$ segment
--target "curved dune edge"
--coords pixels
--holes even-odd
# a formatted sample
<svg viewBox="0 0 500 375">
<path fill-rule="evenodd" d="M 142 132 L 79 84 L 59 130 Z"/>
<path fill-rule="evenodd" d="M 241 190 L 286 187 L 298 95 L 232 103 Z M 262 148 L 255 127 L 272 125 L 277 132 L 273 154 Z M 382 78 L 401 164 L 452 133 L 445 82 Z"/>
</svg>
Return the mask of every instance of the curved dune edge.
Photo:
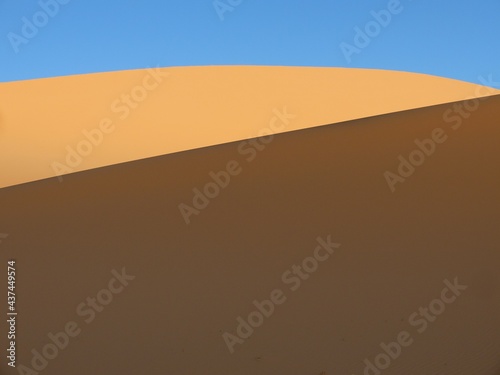
<svg viewBox="0 0 500 375">
<path fill-rule="evenodd" d="M 278 133 L 462 100 L 499 94 L 500 90 L 454 80 L 426 75 L 402 72 L 365 69 L 288 67 L 232 66 L 162 68 L 81 75 L 5 83 L 0 85 L 0 160 L 3 172 L 0 178 L 0 188 L 56 176 L 171 153 L 255 137 L 271 132 Z"/>
</svg>

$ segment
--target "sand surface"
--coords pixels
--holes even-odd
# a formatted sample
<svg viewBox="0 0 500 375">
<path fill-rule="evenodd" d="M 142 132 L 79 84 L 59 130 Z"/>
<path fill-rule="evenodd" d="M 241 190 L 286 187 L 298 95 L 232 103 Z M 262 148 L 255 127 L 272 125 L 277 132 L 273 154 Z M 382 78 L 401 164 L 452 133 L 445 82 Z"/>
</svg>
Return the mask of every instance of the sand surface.
<svg viewBox="0 0 500 375">
<path fill-rule="evenodd" d="M 410 103 L 401 92 L 386 90 L 383 95 L 402 99 L 398 104 L 383 100 L 371 103 L 377 95 L 358 82 L 358 107 L 348 111 L 334 94 L 335 70 L 316 97 L 298 95 L 306 89 L 313 91 L 293 68 L 282 74 L 269 78 L 289 87 L 297 85 L 297 93 L 267 84 L 258 92 L 212 97 L 211 106 L 201 101 L 201 93 L 191 91 L 193 110 L 170 107 L 178 120 L 196 130 L 189 131 L 172 121 L 170 129 L 178 128 L 182 147 L 187 147 L 190 132 L 197 146 L 221 140 L 209 136 L 215 128 L 230 139 L 248 136 L 267 120 L 274 107 L 288 106 L 290 112 L 300 114 L 289 127 L 306 129 L 277 135 L 249 161 L 250 154 L 240 153 L 241 142 L 233 142 L 66 175 L 62 184 L 56 178 L 0 189 L 0 229 L 9 235 L 0 245 L 1 264 L 14 257 L 18 265 L 18 362 L 30 366 L 32 348 L 40 350 L 49 342 L 48 333 L 61 331 L 70 320 L 76 322 L 82 331 L 41 373 L 57 375 L 120 374 L 153 374 L 312 375 L 363 374 L 365 357 L 373 361 L 382 350 L 380 344 L 394 341 L 404 331 L 414 340 L 381 374 L 472 374 L 497 375 L 500 368 L 499 187 L 499 95 L 486 99 L 460 123 L 442 120 L 454 104 L 439 105 L 318 127 L 341 119 L 339 108 L 362 118 L 372 110 L 391 111 L 401 107 L 425 105 L 425 95 L 433 102 L 467 94 L 472 86 L 445 80 L 443 86 L 458 88 L 454 93 L 440 91 L 440 85 Z M 105 146 L 80 168 L 115 162 L 114 152 L 119 150 L 135 159 L 142 151 L 161 152 L 160 142 L 150 148 L 139 142 L 124 148 L 127 137 L 140 136 L 138 119 L 170 105 L 166 97 L 184 71 L 180 69 L 160 93 Z M 73 100 L 60 93 L 39 100 L 28 91 L 26 101 L 38 104 L 35 110 L 19 114 L 4 103 L 4 133 L 22 135 L 29 131 L 12 130 L 14 112 L 19 119 L 39 118 L 68 119 L 90 99 L 94 111 L 97 96 L 104 107 L 114 92 L 82 92 L 72 108 L 63 107 Z M 287 298 L 231 355 L 223 339 L 223 332 L 236 334 L 238 316 L 246 318 L 255 308 L 252 301 L 267 299 L 278 288 Z M 178 206 L 182 203 L 192 205 L 194 187 L 201 189 L 212 180 L 209 173 L 223 170 L 231 160 L 237 162 L 241 172 L 186 225 Z M 77 312 L 78 305 L 108 286 L 112 270 L 125 268 L 135 278 L 89 325 Z M 387 171 L 397 172 L 400 154 L 406 159 L 417 148 L 415 141 L 427 139 L 439 128 L 448 137 L 392 192 L 383 174 Z M 314 253 L 317 236 L 342 244 L 295 292 L 282 279 L 284 273 Z M 468 287 L 420 334 L 410 322 L 412 314 L 442 296 L 446 283 L 455 279 Z M 62 144 L 50 137 L 58 122 L 23 123 L 42 135 L 50 157 L 53 145 L 61 145 L 103 113 L 90 111 L 77 125 L 70 121 Z M 40 164 L 14 158 L 21 171 L 2 173 L 3 185 L 46 176 L 49 157 Z M 21 85 L 47 87 L 56 81 L 44 80 L 8 85 L 15 92 Z M 89 86 L 108 79 L 118 85 L 118 75 L 91 75 Z M 409 81 L 388 80 L 393 87 L 413 87 Z M 229 81 L 228 87 L 243 87 L 251 81 Z M 14 373 L 3 360 L 0 365 L 2 374 Z M 304 76 L 324 75 L 321 70 L 305 70 Z M 20 151 L 3 149 L 3 155 L 25 155 Z M 49 104 L 63 113 L 42 112 Z M 160 119 L 141 125 L 151 131 Z M 22 174 L 25 165 L 33 165 L 33 174 Z M 84 77 L 71 77 L 67 83 L 84 82 Z M 212 85 L 220 88 L 221 80 L 213 78 Z M 6 342 L 2 338 L 0 347 L 5 354 Z M 218 128 L 214 118 L 225 118 Z M 117 93 L 130 85 L 124 81 Z M 220 72 L 216 67 L 200 71 Z M 441 81 L 428 77 L 429 84 Z"/>
<path fill-rule="evenodd" d="M 0 187 L 4 187 L 113 164 L 255 137 L 268 128 L 276 110 L 293 114 L 297 117 L 277 132 L 285 132 L 349 120 L 461 100 L 471 97 L 495 94 L 500 91 L 458 81 L 420 74 L 366 69 L 241 66 L 214 66 L 210 67 L 184 67 L 91 74 L 6 83 L 0 84 L 0 167 L 3 172 L 0 176 Z M 99 136 L 96 132 L 102 125 L 108 130 Z M 93 135 L 94 139 L 91 144 L 83 131 Z"/>
</svg>

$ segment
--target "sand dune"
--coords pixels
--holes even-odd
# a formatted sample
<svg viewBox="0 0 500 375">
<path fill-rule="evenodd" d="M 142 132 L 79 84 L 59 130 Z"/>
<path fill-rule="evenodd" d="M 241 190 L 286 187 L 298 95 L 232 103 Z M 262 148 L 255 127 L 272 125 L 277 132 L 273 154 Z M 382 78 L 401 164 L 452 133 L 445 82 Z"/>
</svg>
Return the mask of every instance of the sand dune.
<svg viewBox="0 0 500 375">
<path fill-rule="evenodd" d="M 234 68 L 234 77 L 222 83 L 217 73 L 231 69 L 209 68 L 190 71 L 213 75 L 209 84 L 195 86 L 205 79 L 194 74 L 191 86 L 174 98 L 169 87 L 185 87 L 184 69 L 173 71 L 169 83 L 103 145 L 79 170 L 117 162 L 116 155 L 134 158 L 165 152 L 248 137 L 272 116 L 272 109 L 285 106 L 298 117 L 291 119 L 287 130 L 305 128 L 268 138 L 259 150 L 251 143 L 233 142 L 66 175 L 62 184 L 53 178 L 1 189 L 1 229 L 10 235 L 1 245 L 0 259 L 18 259 L 19 362 L 29 367 L 33 349 L 40 350 L 51 340 L 46 334 L 61 331 L 72 320 L 82 330 L 54 360 L 48 360 L 42 374 L 246 374 L 275 375 L 362 374 L 368 362 L 383 364 L 383 346 L 402 338 L 407 343 L 380 374 L 497 374 L 500 366 L 499 201 L 498 149 L 500 97 L 421 108 L 323 126 L 343 119 L 422 106 L 473 94 L 475 87 L 457 82 L 400 73 L 360 72 L 375 80 L 359 80 L 356 90 L 350 85 L 332 87 L 348 71 L 305 69 L 254 69 L 255 76 L 267 70 L 267 79 L 241 78 L 242 68 Z M 109 101 L 131 84 L 120 80 L 121 73 L 11 84 L 4 91 L 14 92 L 22 88 L 58 86 L 61 91 L 38 100 L 29 91 L 25 100 L 36 108 L 20 115 L 10 107 L 19 97 L 4 104 L 4 134 L 12 145 L 1 153 L 12 157 L 1 182 L 6 185 L 49 176 L 47 165 L 82 128 L 103 114 Z M 277 289 L 283 294 L 273 313 L 230 353 L 222 335 L 237 335 L 238 317 L 245 319 Z M 113 271 L 123 269 L 135 277 L 92 321 L 78 306 L 108 287 Z M 285 273 L 315 254 L 319 238 L 327 240 L 341 244 L 293 291 Z M 231 180 L 190 217 L 188 226 L 179 205 L 195 206 L 195 189 L 207 193 L 221 171 L 228 171 Z M 32 151 L 37 163 L 13 147 L 30 128 L 45 140 Z M 81 90 L 74 99 L 64 94 L 66 86 L 100 84 L 107 79 L 116 92 Z M 160 131 L 142 136 L 162 123 L 154 116 L 160 111 L 177 114 L 164 122 L 179 133 Z M 179 107 L 169 102 L 192 96 L 193 107 Z M 49 136 L 65 122 L 68 130 L 58 141 Z M 328 77 L 313 96 L 316 86 L 308 83 L 315 76 Z M 225 97 L 202 95 L 226 85 Z M 103 112 L 83 113 L 88 100 L 92 109 L 103 102 Z M 346 99 L 339 87 L 349 88 L 358 100 Z M 392 187 L 384 174 L 388 171 L 400 177 Z M 415 92 L 415 85 L 435 85 L 434 90 Z M 455 281 L 468 287 L 459 291 L 449 287 Z M 430 319 L 419 313 L 421 306 L 429 309 Z M 140 79 L 143 72 L 122 73 Z M 26 121 L 30 119 L 46 119 L 42 125 Z M 400 166 L 408 159 L 419 165 Z M 253 81 L 253 91 L 241 89 Z M 12 373 L 2 360 L 2 372 Z M 83 114 L 76 124 L 73 113 Z M 165 138 L 176 139 L 176 143 L 164 143 Z M 16 123 L 27 128 L 13 131 Z M 63 108 L 56 113 L 45 110 Z"/>
<path fill-rule="evenodd" d="M 500 91 L 462 82 L 419 74 L 374 70 L 335 68 L 215 66 L 211 67 L 186 67 L 114 72 L 5 83 L 0 84 L 0 167 L 4 171 L 0 177 L 0 187 L 4 187 L 113 164 L 255 137 L 264 129 L 269 128 L 276 111 L 296 115 L 294 119 L 275 132 L 283 132 L 461 100 L 471 97 L 490 95 Z"/>
</svg>

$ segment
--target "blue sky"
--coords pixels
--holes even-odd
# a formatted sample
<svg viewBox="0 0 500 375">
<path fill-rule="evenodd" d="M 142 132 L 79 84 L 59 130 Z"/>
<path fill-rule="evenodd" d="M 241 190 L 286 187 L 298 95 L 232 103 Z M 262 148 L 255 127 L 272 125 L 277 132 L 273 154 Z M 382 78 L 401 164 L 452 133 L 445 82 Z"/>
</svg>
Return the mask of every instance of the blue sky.
<svg viewBox="0 0 500 375">
<path fill-rule="evenodd" d="M 213 0 L 99 0 L 60 0 L 59 9 L 50 6 L 52 14 L 45 17 L 40 3 L 52 3 L 58 0 L 0 0 L 0 82 L 96 72 L 143 68 L 153 66 L 226 65 L 265 65 L 355 67 L 390 69 L 426 73 L 473 82 L 490 75 L 500 82 L 500 0 L 461 1 L 400 0 L 397 14 L 391 13 L 398 1 L 306 0 L 218 0 L 219 9 L 227 9 L 223 14 L 216 11 Z M 366 26 L 372 27 L 368 45 L 358 48 L 354 41 L 356 26 L 366 34 Z M 382 27 L 371 13 L 381 11 L 392 18 Z M 339 46 L 344 42 L 358 49 L 348 60 Z M 22 30 L 26 20 L 31 24 L 36 21 L 41 26 L 34 29 Z"/>
</svg>

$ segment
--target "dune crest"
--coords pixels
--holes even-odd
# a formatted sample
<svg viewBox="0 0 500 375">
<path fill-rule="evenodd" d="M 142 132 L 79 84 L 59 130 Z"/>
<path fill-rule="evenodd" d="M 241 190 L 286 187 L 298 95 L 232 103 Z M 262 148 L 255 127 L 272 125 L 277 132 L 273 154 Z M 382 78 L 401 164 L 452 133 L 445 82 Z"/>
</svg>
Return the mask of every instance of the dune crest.
<svg viewBox="0 0 500 375">
<path fill-rule="evenodd" d="M 364 69 L 331 68 L 238 66 L 160 68 L 81 75 L 5 83 L 0 84 L 0 161 L 3 172 L 0 178 L 0 188 L 139 159 L 256 137 L 269 132 L 278 133 L 462 100 L 468 98 L 495 95 L 500 91 L 460 81 L 412 73 Z M 283 126 L 274 126 L 278 119 Z"/>
</svg>

